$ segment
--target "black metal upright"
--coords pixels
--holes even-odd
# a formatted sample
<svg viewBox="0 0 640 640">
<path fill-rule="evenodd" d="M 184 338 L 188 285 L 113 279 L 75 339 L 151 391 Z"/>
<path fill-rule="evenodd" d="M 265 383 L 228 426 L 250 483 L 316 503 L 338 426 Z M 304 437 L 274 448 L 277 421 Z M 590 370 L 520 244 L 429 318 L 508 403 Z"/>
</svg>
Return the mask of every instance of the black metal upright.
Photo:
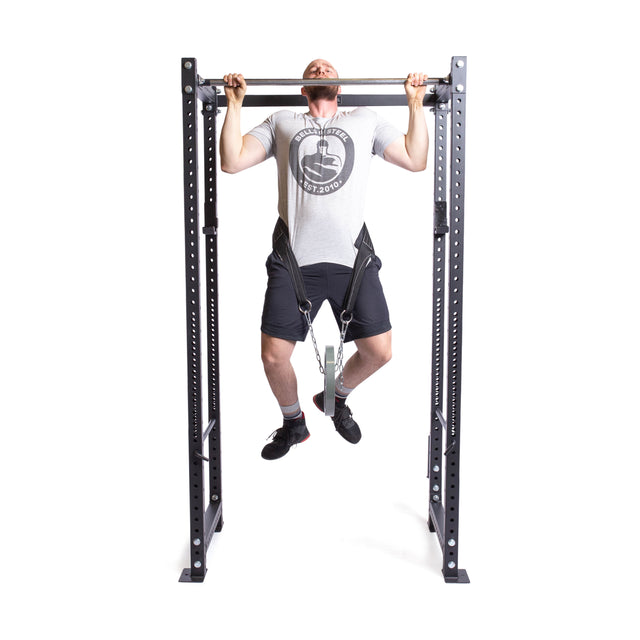
<svg viewBox="0 0 640 640">
<path fill-rule="evenodd" d="M 190 567 L 183 570 L 180 580 L 186 582 L 202 582 L 206 574 L 206 554 L 214 535 L 223 525 L 222 512 L 218 298 L 217 142 L 216 119 L 220 107 L 227 107 L 226 97 L 216 88 L 221 82 L 198 77 L 195 58 L 182 58 L 182 77 L 184 156 L 184 199 L 189 421 Z M 429 447 L 429 529 L 437 534 L 443 554 L 443 574 L 446 582 L 469 583 L 467 572 L 458 567 L 461 422 L 460 416 L 462 335 L 466 81 L 466 57 L 453 57 L 449 77 L 430 79 L 433 89 L 425 95 L 424 106 L 431 106 L 435 114 L 434 169 L 434 216 L 431 409 Z M 206 424 L 203 415 L 202 366 L 201 362 L 200 253 L 200 231 L 204 235 L 207 345 L 207 384 L 208 414 Z M 340 94 L 340 107 L 406 105 L 405 96 L 378 94 Z M 302 95 L 267 95 L 246 95 L 243 107 L 307 106 Z M 198 134 L 197 109 L 202 102 L 205 200 L 204 205 L 204 227 L 200 229 L 198 189 Z M 357 79 L 346 84 L 390 84 L 385 80 Z M 254 84 L 282 84 L 274 79 Z M 208 440 L 208 459 L 203 453 L 203 445 Z M 205 462 L 209 463 L 207 484 Z M 286 80 L 289 85 L 298 81 Z"/>
<path fill-rule="evenodd" d="M 445 326 L 445 315 L 446 293 L 445 286 L 447 267 L 445 244 L 446 235 L 449 231 L 447 207 L 447 171 L 449 94 L 432 108 L 435 114 L 434 137 L 434 233 L 432 279 L 432 320 L 431 427 L 429 442 L 429 452 L 428 473 L 430 480 L 430 499 L 436 508 L 430 511 L 429 527 L 432 532 L 442 529 L 436 519 L 441 513 L 442 489 L 442 460 L 445 386 L 444 373 L 446 331 Z"/>
<path fill-rule="evenodd" d="M 206 574 L 206 554 L 214 533 L 222 528 L 222 508 L 220 451 L 218 325 L 218 292 L 215 178 L 215 107 L 204 111 L 204 152 L 207 183 L 205 209 L 206 262 L 208 361 L 207 373 L 208 391 L 208 419 L 206 429 L 203 414 L 202 365 L 201 359 L 200 248 L 200 231 L 197 110 L 199 104 L 197 88 L 199 82 L 195 58 L 183 58 L 182 63 L 183 126 L 186 304 L 188 372 L 188 404 L 190 547 L 190 567 L 184 569 L 180 577 L 181 582 L 202 582 Z M 204 463 L 209 462 L 209 481 L 207 486 Z M 208 459 L 203 452 L 203 444 L 209 439 Z"/>
<path fill-rule="evenodd" d="M 212 506 L 210 510 L 209 537 L 216 531 L 221 531 L 223 524 L 221 502 L 222 489 L 220 439 L 221 415 L 220 411 L 219 354 L 218 269 L 218 241 L 217 194 L 217 166 L 216 162 L 217 144 L 216 118 L 218 113 L 217 102 L 204 102 L 203 116 L 204 124 L 203 135 L 205 188 L 204 219 L 203 233 L 206 238 L 207 331 L 208 359 L 208 424 L 203 439 L 208 438 L 209 448 L 209 470 L 210 488 L 209 495 Z"/>
<path fill-rule="evenodd" d="M 466 79 L 466 57 L 453 57 L 450 78 L 451 91 L 450 166 L 448 185 L 449 202 L 445 202 L 446 184 L 439 184 L 439 174 L 444 173 L 447 146 L 446 135 L 447 108 L 443 105 L 436 105 L 436 171 L 433 290 L 432 383 L 432 407 L 430 445 L 430 490 L 429 529 L 437 533 L 443 555 L 443 574 L 446 582 L 469 583 L 467 571 L 458 567 L 459 539 L 460 450 L 461 440 L 460 404 L 461 394 L 463 274 L 465 158 Z M 443 395 L 445 320 L 445 262 L 448 268 L 446 336 L 446 400 Z M 449 232 L 448 260 L 444 260 L 444 237 Z M 447 206 L 449 210 L 449 224 L 445 223 Z M 446 412 L 442 411 L 446 401 Z"/>
</svg>

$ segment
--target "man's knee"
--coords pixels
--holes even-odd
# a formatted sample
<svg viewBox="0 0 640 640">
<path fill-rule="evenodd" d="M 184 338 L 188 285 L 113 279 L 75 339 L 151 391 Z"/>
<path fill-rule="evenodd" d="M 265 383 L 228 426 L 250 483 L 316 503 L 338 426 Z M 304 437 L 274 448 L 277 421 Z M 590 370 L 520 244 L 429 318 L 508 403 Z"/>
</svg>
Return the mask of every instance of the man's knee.
<svg viewBox="0 0 640 640">
<path fill-rule="evenodd" d="M 295 343 L 293 342 L 276 338 L 262 334 L 261 355 L 262 360 L 265 370 L 272 370 L 288 364 L 290 361 Z"/>
<path fill-rule="evenodd" d="M 375 351 L 372 357 L 376 365 L 380 368 L 387 364 L 391 360 L 392 356 L 392 351 L 390 343 L 389 345 L 382 346 Z"/>
<path fill-rule="evenodd" d="M 373 367 L 380 368 L 387 364 L 392 359 L 392 348 L 391 337 L 387 334 L 359 341 L 358 348 L 362 357 Z"/>
</svg>

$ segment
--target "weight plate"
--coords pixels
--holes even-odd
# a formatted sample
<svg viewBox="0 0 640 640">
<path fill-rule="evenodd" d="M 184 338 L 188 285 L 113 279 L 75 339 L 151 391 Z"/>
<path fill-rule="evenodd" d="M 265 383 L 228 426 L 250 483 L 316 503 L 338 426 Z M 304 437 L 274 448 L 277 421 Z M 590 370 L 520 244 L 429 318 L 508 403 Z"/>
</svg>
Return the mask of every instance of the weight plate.
<svg viewBox="0 0 640 640">
<path fill-rule="evenodd" d="M 334 417 L 335 407 L 335 362 L 334 347 L 330 345 L 325 347 L 324 372 L 324 412 L 326 416 Z"/>
</svg>

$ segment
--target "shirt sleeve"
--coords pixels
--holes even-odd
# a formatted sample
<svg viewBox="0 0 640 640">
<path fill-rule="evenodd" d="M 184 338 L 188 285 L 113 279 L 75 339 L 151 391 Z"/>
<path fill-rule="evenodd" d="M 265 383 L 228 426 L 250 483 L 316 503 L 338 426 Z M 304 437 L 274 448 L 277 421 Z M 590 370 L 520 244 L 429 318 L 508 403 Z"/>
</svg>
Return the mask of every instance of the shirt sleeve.
<svg viewBox="0 0 640 640">
<path fill-rule="evenodd" d="M 253 136 L 264 146 L 266 153 L 266 158 L 273 156 L 275 151 L 275 129 L 274 114 L 271 114 L 264 122 L 250 130 L 248 134 Z"/>
<path fill-rule="evenodd" d="M 397 127 L 378 115 L 374 133 L 373 146 L 373 153 L 384 159 L 384 152 L 388 145 L 390 144 L 400 137 L 404 135 Z"/>
</svg>

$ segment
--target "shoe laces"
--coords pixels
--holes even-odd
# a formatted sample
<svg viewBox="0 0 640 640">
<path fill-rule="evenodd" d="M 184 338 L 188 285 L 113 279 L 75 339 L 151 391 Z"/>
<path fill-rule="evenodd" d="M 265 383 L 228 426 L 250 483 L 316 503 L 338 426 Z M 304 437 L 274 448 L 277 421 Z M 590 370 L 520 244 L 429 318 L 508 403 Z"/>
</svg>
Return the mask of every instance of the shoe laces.
<svg viewBox="0 0 640 640">
<path fill-rule="evenodd" d="M 352 417 L 352 411 L 346 404 L 342 404 L 342 406 L 340 406 L 336 403 L 334 414 L 333 418 L 334 424 L 341 426 L 343 428 L 351 428 L 355 423 Z"/>
<path fill-rule="evenodd" d="M 283 427 L 276 430 L 270 434 L 267 438 L 267 440 L 271 439 L 275 440 L 284 438 L 285 434 L 284 435 L 285 428 Z"/>
<path fill-rule="evenodd" d="M 279 440 L 284 441 L 287 445 L 292 446 L 296 445 L 296 442 L 290 442 L 295 439 L 295 434 L 291 428 L 281 427 L 273 432 L 267 439 L 268 440 L 272 438 L 272 442 Z"/>
</svg>

